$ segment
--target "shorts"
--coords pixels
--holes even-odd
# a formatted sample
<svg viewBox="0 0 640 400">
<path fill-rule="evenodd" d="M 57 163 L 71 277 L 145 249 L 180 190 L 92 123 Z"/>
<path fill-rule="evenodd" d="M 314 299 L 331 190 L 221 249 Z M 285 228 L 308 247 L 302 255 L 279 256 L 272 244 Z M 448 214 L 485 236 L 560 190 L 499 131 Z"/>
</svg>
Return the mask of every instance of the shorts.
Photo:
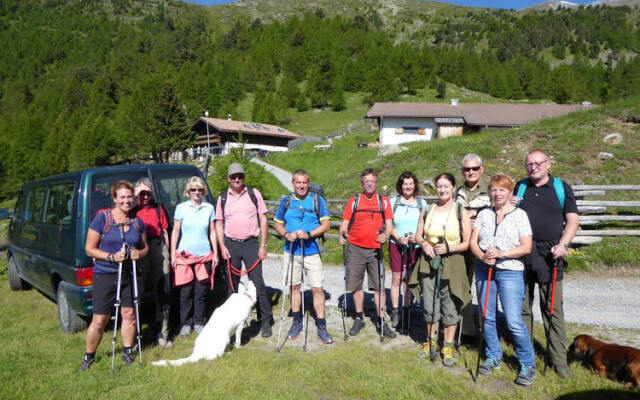
<svg viewBox="0 0 640 400">
<path fill-rule="evenodd" d="M 302 277 L 302 257 L 298 255 L 293 257 L 293 274 L 291 271 L 290 257 L 288 253 L 285 253 L 283 258 L 282 269 L 282 281 L 283 287 L 294 286 L 300 286 Z M 313 288 L 321 288 L 324 277 L 324 271 L 321 259 L 319 254 L 316 254 L 304 257 L 305 277 L 309 286 Z"/>
<path fill-rule="evenodd" d="M 93 285 L 93 314 L 112 315 L 116 298 L 117 280 L 117 273 L 101 273 L 94 274 Z M 123 267 L 120 295 L 121 299 L 120 303 L 122 307 L 133 307 L 133 290 L 129 263 L 129 268 Z M 138 274 L 138 288 L 141 288 L 141 278 Z"/>
<path fill-rule="evenodd" d="M 402 255 L 400 251 L 401 248 L 402 247 L 390 242 L 389 246 L 390 268 L 392 272 L 402 272 Z M 410 272 L 415 265 L 422 252 L 421 247 L 415 247 L 410 250 L 410 258 L 408 267 Z"/>
<path fill-rule="evenodd" d="M 377 255 L 379 249 L 364 248 L 350 243 L 348 246 L 346 265 L 347 263 L 346 273 L 347 291 L 354 292 L 358 290 L 362 290 L 364 280 L 365 270 L 367 273 L 369 290 L 380 291 L 379 276 L 379 263 Z M 384 278 L 384 268 L 383 270 L 383 280 Z"/>
</svg>

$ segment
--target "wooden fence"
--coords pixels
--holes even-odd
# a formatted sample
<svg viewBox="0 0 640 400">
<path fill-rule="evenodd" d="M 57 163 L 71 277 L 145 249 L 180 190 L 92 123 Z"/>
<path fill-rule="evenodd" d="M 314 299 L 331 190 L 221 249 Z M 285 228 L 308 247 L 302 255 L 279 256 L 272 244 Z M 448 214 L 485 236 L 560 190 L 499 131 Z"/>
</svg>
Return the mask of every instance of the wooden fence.
<svg viewBox="0 0 640 400">
<path fill-rule="evenodd" d="M 607 194 L 619 191 L 640 191 L 640 185 L 574 185 L 572 187 L 576 196 L 579 214 L 580 228 L 571 244 L 581 245 L 599 242 L 606 236 L 640 236 L 640 201 L 634 200 L 606 200 Z M 338 238 L 337 230 L 341 223 L 342 212 L 347 199 L 327 199 L 331 218 L 331 231 L 325 235 L 329 238 Z M 265 201 L 269 207 L 270 225 L 272 225 L 272 217 L 280 201 Z M 436 200 L 437 196 L 423 196 L 429 203 Z M 607 225 L 618 225 L 613 229 L 609 229 Z M 596 200 L 591 198 L 603 198 Z"/>
</svg>

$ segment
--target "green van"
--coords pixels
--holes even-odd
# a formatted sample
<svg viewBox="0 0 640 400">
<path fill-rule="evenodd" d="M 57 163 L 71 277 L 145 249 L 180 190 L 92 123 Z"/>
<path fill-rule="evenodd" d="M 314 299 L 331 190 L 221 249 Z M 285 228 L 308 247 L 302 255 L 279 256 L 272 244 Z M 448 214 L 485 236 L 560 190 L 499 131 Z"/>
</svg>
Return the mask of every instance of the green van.
<svg viewBox="0 0 640 400">
<path fill-rule="evenodd" d="M 118 180 L 124 179 L 134 183 L 141 177 L 149 177 L 154 184 L 154 200 L 164 208 L 171 222 L 177 204 L 187 199 L 183 194 L 188 178 L 194 175 L 204 179 L 201 172 L 195 166 L 172 164 L 142 164 L 104 167 L 76 171 L 45 178 L 25 184 L 20 191 L 9 226 L 9 245 L 7 250 L 9 286 L 13 291 L 33 287 L 57 303 L 59 322 L 63 331 L 73 332 L 85 329 L 92 314 L 92 294 L 93 260 L 84 253 L 87 229 L 98 210 L 112 207 L 112 200 L 109 191 L 112 184 Z M 213 204 L 213 199 L 209 193 L 205 200 Z"/>
</svg>

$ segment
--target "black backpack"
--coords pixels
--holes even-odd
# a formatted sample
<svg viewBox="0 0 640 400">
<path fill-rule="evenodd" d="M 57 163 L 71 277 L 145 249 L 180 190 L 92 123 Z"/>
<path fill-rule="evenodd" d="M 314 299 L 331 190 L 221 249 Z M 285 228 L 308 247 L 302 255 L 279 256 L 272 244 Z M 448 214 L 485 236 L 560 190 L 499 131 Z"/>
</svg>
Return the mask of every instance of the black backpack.
<svg viewBox="0 0 640 400">
<path fill-rule="evenodd" d="M 257 214 L 258 212 L 258 201 L 254 191 L 254 187 L 246 186 L 247 192 L 250 198 L 256 209 Z M 221 206 L 222 220 L 224 220 L 225 209 L 227 198 L 227 190 L 221 192 L 219 196 L 221 202 Z M 258 214 L 258 222 L 260 225 L 260 219 Z"/>
</svg>

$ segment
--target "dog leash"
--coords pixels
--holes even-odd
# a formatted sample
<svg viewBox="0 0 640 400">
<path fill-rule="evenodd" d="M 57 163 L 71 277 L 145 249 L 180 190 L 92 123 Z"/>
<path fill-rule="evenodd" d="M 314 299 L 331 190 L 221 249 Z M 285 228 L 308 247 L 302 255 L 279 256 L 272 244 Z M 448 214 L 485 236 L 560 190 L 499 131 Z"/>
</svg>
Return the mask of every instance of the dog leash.
<svg viewBox="0 0 640 400">
<path fill-rule="evenodd" d="M 262 260 L 258 257 L 252 266 L 243 271 L 242 269 L 237 268 L 230 263 L 230 258 L 225 259 L 228 267 L 227 270 L 229 278 L 229 284 L 233 292 L 236 292 L 235 288 L 234 288 L 231 275 L 232 273 L 237 276 L 243 276 L 248 274 L 255 269 Z"/>
</svg>

